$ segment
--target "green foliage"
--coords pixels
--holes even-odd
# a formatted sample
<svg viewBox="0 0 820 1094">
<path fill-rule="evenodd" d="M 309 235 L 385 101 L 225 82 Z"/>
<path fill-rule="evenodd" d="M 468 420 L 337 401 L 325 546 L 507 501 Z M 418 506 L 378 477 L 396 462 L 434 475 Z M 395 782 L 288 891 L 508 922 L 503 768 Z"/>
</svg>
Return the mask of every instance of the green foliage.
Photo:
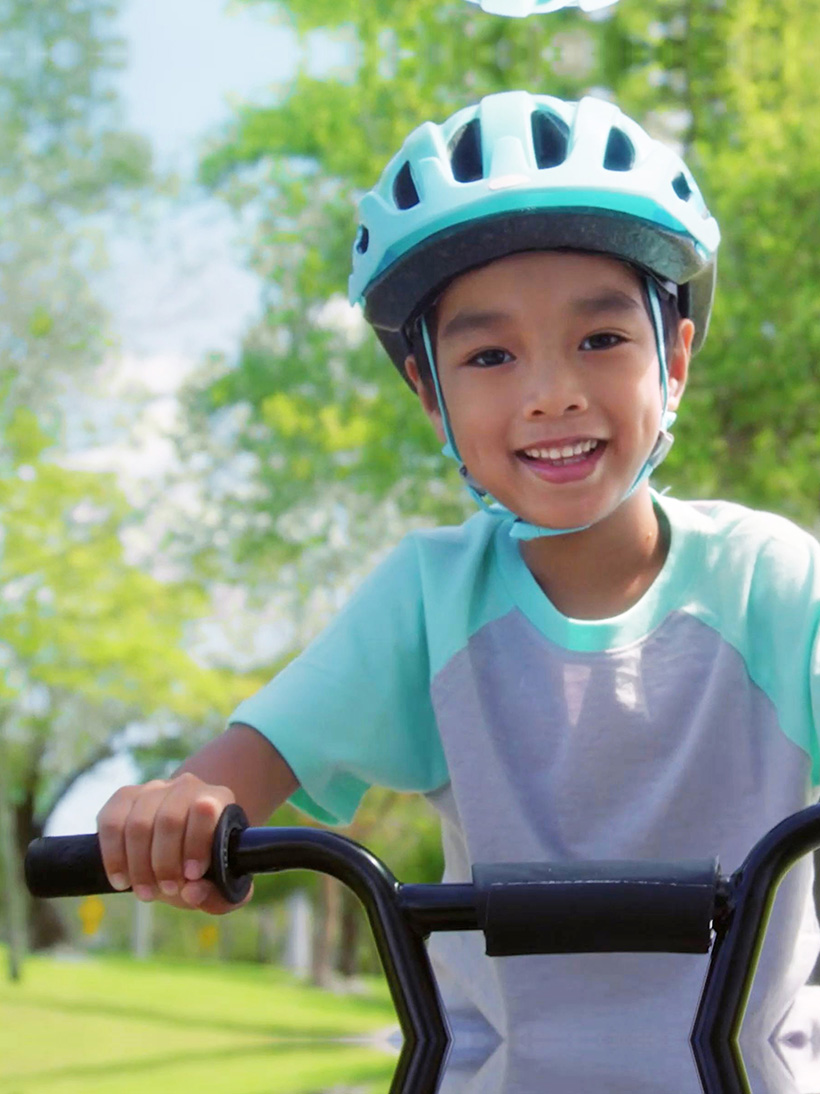
<svg viewBox="0 0 820 1094">
<path fill-rule="evenodd" d="M 713 326 L 704 350 L 695 360 L 677 431 L 678 441 L 659 477 L 686 496 L 727 496 L 750 505 L 776 510 L 810 526 L 817 524 L 819 499 L 816 484 L 820 439 L 813 410 L 819 353 L 820 217 L 816 200 L 816 165 L 820 160 L 820 91 L 814 73 L 820 3 L 789 0 L 771 4 L 757 0 L 680 4 L 667 0 L 660 12 L 623 4 L 618 16 L 634 37 L 648 36 L 651 21 L 663 20 L 666 33 L 653 66 L 623 74 L 618 95 L 625 108 L 658 121 L 658 104 L 682 112 L 686 153 L 723 231 Z"/>
</svg>

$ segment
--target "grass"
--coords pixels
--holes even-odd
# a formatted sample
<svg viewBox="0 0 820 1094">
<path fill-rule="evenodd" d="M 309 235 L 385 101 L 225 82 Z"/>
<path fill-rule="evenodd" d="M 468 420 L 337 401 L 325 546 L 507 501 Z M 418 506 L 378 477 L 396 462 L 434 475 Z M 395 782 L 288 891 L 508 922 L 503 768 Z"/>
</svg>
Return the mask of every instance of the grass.
<svg viewBox="0 0 820 1094">
<path fill-rule="evenodd" d="M 25 964 L 22 983 L 0 983 L 0 1094 L 147 1094 L 269 1094 L 316 1094 L 340 1083 L 376 1083 L 361 1088 L 379 1094 L 387 1089 L 396 1059 L 361 1043 L 328 1044 L 330 1038 L 360 1038 L 396 1024 L 385 985 L 374 986 L 373 994 L 336 996 L 300 984 L 283 971 L 268 966 L 198 965 L 167 961 L 138 962 L 123 956 L 73 962 L 32 956 Z"/>
</svg>

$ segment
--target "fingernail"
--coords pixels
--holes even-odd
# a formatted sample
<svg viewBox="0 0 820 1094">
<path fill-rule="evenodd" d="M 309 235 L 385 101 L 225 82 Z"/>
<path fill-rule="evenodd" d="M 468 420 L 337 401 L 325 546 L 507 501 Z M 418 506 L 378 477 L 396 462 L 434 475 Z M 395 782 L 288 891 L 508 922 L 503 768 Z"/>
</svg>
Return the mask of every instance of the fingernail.
<svg viewBox="0 0 820 1094">
<path fill-rule="evenodd" d="M 179 888 L 176 882 L 168 880 L 159 882 L 159 887 L 162 893 L 168 896 L 174 896 L 178 894 Z"/>
<path fill-rule="evenodd" d="M 184 866 L 184 875 L 187 881 L 195 881 L 200 879 L 205 872 L 206 866 L 201 862 L 194 860 L 187 860 Z"/>
<path fill-rule="evenodd" d="M 110 876 L 109 880 L 113 888 L 118 891 L 123 891 L 129 888 L 129 879 L 123 874 L 117 873 Z"/>
<path fill-rule="evenodd" d="M 140 900 L 146 902 L 154 901 L 155 896 L 154 889 L 150 886 L 142 885 L 138 885 L 133 888 L 134 895 Z"/>
<path fill-rule="evenodd" d="M 184 886 L 181 892 L 182 899 L 188 904 L 193 907 L 198 907 L 206 899 L 207 893 L 207 888 L 203 885 L 199 885 L 194 882 Z"/>
</svg>

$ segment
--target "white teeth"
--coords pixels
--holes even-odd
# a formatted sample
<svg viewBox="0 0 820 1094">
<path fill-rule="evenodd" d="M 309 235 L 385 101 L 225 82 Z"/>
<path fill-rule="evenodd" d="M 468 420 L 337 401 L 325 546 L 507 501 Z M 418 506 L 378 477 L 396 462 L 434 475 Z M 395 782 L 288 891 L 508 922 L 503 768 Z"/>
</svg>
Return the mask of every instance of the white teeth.
<svg viewBox="0 0 820 1094">
<path fill-rule="evenodd" d="M 550 460 L 555 461 L 579 456 L 589 452 L 598 446 L 598 440 L 590 439 L 571 445 L 566 445 L 559 447 L 524 449 L 525 455 L 533 459 Z"/>
</svg>

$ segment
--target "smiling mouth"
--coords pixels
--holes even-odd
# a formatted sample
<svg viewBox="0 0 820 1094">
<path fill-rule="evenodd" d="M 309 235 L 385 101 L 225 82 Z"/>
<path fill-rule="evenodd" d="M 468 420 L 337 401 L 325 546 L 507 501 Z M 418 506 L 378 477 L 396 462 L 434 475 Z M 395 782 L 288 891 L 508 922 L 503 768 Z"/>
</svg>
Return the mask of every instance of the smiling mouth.
<svg viewBox="0 0 820 1094">
<path fill-rule="evenodd" d="M 583 463 L 591 457 L 593 453 L 597 453 L 606 445 L 606 441 L 598 439 L 587 439 L 573 443 L 546 447 L 534 447 L 519 450 L 518 454 L 520 458 L 533 463 L 544 464 L 558 468 L 575 464 Z"/>
</svg>

